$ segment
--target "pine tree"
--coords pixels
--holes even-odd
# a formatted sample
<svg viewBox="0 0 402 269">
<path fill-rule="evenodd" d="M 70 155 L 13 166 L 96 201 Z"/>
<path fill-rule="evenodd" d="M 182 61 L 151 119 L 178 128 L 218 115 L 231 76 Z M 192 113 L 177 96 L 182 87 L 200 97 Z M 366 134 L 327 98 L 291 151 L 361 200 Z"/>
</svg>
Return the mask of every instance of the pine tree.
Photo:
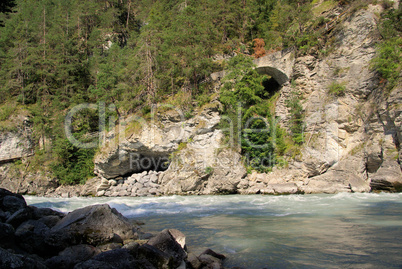
<svg viewBox="0 0 402 269">
<path fill-rule="evenodd" d="M 2 0 L 0 3 L 0 13 L 9 13 L 13 11 L 13 9 L 16 5 L 14 0 Z M 4 27 L 3 21 L 1 19 L 0 22 L 0 27 Z"/>
</svg>

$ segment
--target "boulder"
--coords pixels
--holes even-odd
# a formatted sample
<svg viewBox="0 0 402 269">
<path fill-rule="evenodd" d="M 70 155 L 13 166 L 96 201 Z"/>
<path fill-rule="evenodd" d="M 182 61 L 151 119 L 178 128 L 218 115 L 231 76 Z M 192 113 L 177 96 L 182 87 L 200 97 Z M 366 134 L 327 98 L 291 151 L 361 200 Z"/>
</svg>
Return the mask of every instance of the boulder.
<svg viewBox="0 0 402 269">
<path fill-rule="evenodd" d="M 93 260 L 103 262 L 108 264 L 115 268 L 136 268 L 138 267 L 138 263 L 130 253 L 127 249 L 114 249 L 116 250 L 112 250 L 105 252 L 101 253 L 94 257 Z"/>
<path fill-rule="evenodd" d="M 180 231 L 173 229 L 166 229 L 148 241 L 147 244 L 156 248 L 173 258 L 174 264 L 177 268 L 186 257 L 187 257 L 185 241 L 185 237 Z"/>
<path fill-rule="evenodd" d="M 14 246 L 15 238 L 15 234 L 14 236 L 15 231 L 13 227 L 10 224 L 0 223 L 0 247 L 3 248 L 7 249 L 12 247 Z"/>
<path fill-rule="evenodd" d="M 349 178 L 349 185 L 352 192 L 369 192 L 370 190 L 369 182 L 361 178 L 356 176 L 353 176 Z"/>
<path fill-rule="evenodd" d="M 27 256 L 20 255 L 11 253 L 7 251 L 2 248 L 0 248 L 0 268 L 15 269 L 47 269 L 46 264 L 45 266 L 42 262 Z"/>
<path fill-rule="evenodd" d="M 207 249 L 200 255 L 209 255 L 216 258 L 220 260 L 222 260 L 226 259 L 226 256 L 222 254 L 216 252 L 211 249 Z"/>
<path fill-rule="evenodd" d="M 269 186 L 273 189 L 275 194 L 295 194 L 299 192 L 297 185 L 294 183 L 284 183 L 282 184 L 270 184 Z"/>
<path fill-rule="evenodd" d="M 33 209 L 29 207 L 26 207 L 17 211 L 13 214 L 7 219 L 6 223 L 10 224 L 15 228 L 17 228 L 20 224 L 33 218 Z"/>
<path fill-rule="evenodd" d="M 104 252 L 116 249 L 118 249 L 122 248 L 122 244 L 120 243 L 110 243 L 102 245 L 101 245 L 97 247 L 98 252 Z"/>
<path fill-rule="evenodd" d="M 153 246 L 146 244 L 144 244 L 138 248 L 137 255 L 137 259 L 141 261 L 147 261 L 152 264 L 155 268 L 167 269 L 168 268 L 174 268 L 179 267 L 180 263 L 175 262 L 172 257 L 165 253 L 161 251 L 157 248 Z"/>
<path fill-rule="evenodd" d="M 378 145 L 375 146 L 371 145 L 373 146 L 367 148 L 365 154 L 366 166 L 367 172 L 371 173 L 375 173 L 381 166 L 383 162 L 383 153 L 382 148 Z"/>
<path fill-rule="evenodd" d="M 122 243 L 124 239 L 136 238 L 133 227 L 126 218 L 121 215 L 117 210 L 109 208 L 109 205 L 104 204 L 102 205 L 96 205 L 78 209 L 68 214 L 51 229 L 47 242 L 55 247 L 59 249 L 63 249 L 68 246 L 76 244 L 90 244 L 95 246 L 108 243 Z"/>
<path fill-rule="evenodd" d="M 121 248 L 126 249 L 130 252 L 131 255 L 136 255 L 136 253 L 137 253 L 140 246 L 137 242 L 131 242 L 126 244 Z"/>
<path fill-rule="evenodd" d="M 43 223 L 50 228 L 54 227 L 61 219 L 60 217 L 56 216 L 45 216 L 39 219 L 38 220 L 38 221 Z"/>
<path fill-rule="evenodd" d="M 4 212 L 1 208 L 0 211 L 0 222 L 4 222 L 11 216 L 10 212 Z"/>
<path fill-rule="evenodd" d="M 36 220 L 28 220 L 19 226 L 16 230 L 15 234 L 18 245 L 28 253 L 34 253 L 39 255 L 48 257 L 51 255 L 56 255 L 58 252 L 46 244 L 45 240 L 47 235 L 50 230 L 48 226 L 41 222 Z"/>
<path fill-rule="evenodd" d="M 320 161 L 316 159 L 310 158 L 309 160 L 305 160 L 303 163 L 303 171 L 306 173 L 307 177 L 312 177 L 320 175 L 324 173 L 328 170 L 329 166 L 329 164 L 328 163 L 324 161 Z"/>
<path fill-rule="evenodd" d="M 154 195 L 158 195 L 160 192 L 159 193 L 158 189 L 154 188 L 151 188 L 149 191 L 150 194 Z"/>
<path fill-rule="evenodd" d="M 77 264 L 88 260 L 92 258 L 97 253 L 96 249 L 92 246 L 88 245 L 76 245 L 78 246 L 68 247 L 64 251 L 60 252 L 58 256 L 55 256 L 47 260 L 45 264 L 50 268 L 67 269 L 72 269 Z"/>
<path fill-rule="evenodd" d="M 79 263 L 73 267 L 75 268 L 73 269 L 119 269 L 105 262 L 94 260 L 91 259 L 81 263 Z"/>
<path fill-rule="evenodd" d="M 188 264 L 190 268 L 196 269 L 200 269 L 202 265 L 201 261 L 198 258 L 195 254 L 191 253 L 189 253 L 187 259 L 187 264 Z"/>
<path fill-rule="evenodd" d="M 3 208 L 8 211 L 12 213 L 13 213 L 21 209 L 23 209 L 28 206 L 27 205 L 23 197 L 15 196 L 8 195 L 3 198 Z"/>
<path fill-rule="evenodd" d="M 15 194 L 5 189 L 1 188 L 0 189 L 0 209 L 4 211 L 5 212 L 9 212 L 12 214 L 21 209 L 25 208 L 27 205 L 23 196 L 19 194 Z"/>
<path fill-rule="evenodd" d="M 370 176 L 371 181 L 370 186 L 373 191 L 381 191 L 398 192 L 402 192 L 402 173 L 399 164 L 395 161 L 385 161 L 375 174 L 372 176 Z"/>
<path fill-rule="evenodd" d="M 35 219 L 39 219 L 46 216 L 56 216 L 60 218 L 60 219 L 64 217 L 67 214 L 48 208 L 38 208 L 34 206 L 29 206 L 32 210 L 33 208 L 33 218 Z"/>
<path fill-rule="evenodd" d="M 47 260 L 46 260 L 45 264 L 48 268 L 67 269 L 73 269 L 75 265 L 82 261 L 75 261 L 69 257 L 65 256 L 55 256 L 51 258 Z"/>
<path fill-rule="evenodd" d="M 0 188 L 0 198 L 1 204 L 0 204 L 2 207 L 2 202 L 5 196 L 18 196 L 22 197 L 22 196 L 18 194 L 14 194 L 14 193 L 6 189 L 2 188 Z"/>
<path fill-rule="evenodd" d="M 66 249 L 59 253 L 59 256 L 66 256 L 71 258 L 75 260 L 85 261 L 91 258 L 95 255 L 97 254 L 97 252 L 96 248 L 90 245 L 80 244 L 82 245 L 78 245 L 66 248 Z"/>
<path fill-rule="evenodd" d="M 103 191 L 109 189 L 110 185 L 109 181 L 106 179 L 102 178 L 101 183 L 97 188 L 96 191 L 98 192 Z"/>
<path fill-rule="evenodd" d="M 222 262 L 222 260 L 213 256 L 206 254 L 201 254 L 198 258 L 202 264 L 203 267 L 201 268 L 210 269 L 222 269 L 224 268 Z"/>
<path fill-rule="evenodd" d="M 151 174 L 150 177 L 150 182 L 155 183 L 159 182 L 158 181 L 158 175 L 156 174 Z"/>
</svg>

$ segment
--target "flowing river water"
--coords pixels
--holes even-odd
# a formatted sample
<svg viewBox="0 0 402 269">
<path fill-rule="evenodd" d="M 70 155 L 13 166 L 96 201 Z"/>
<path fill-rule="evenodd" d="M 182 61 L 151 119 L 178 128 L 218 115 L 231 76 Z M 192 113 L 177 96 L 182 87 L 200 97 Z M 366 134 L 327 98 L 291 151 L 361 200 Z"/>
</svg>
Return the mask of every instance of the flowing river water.
<svg viewBox="0 0 402 269">
<path fill-rule="evenodd" d="M 49 207 L 65 212 L 93 204 L 107 203 L 129 218 L 145 223 L 142 229 L 146 232 L 155 233 L 165 228 L 176 228 L 186 235 L 189 251 L 199 254 L 208 247 L 229 257 L 224 266 L 239 266 L 247 269 L 262 268 L 402 268 L 402 194 L 379 194 L 341 193 L 336 194 L 272 196 L 252 195 L 206 196 L 129 197 L 103 198 L 47 198 L 26 196 L 27 204 L 39 207 Z"/>
</svg>

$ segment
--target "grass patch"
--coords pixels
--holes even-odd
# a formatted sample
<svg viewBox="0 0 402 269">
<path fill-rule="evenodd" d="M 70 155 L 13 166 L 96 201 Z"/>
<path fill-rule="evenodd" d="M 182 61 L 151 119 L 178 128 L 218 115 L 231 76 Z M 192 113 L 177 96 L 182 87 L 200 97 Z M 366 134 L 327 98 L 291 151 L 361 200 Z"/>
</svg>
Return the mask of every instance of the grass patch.
<svg viewBox="0 0 402 269">
<path fill-rule="evenodd" d="M 336 2 L 332 0 L 327 0 L 329 1 L 325 1 L 320 4 L 319 4 L 315 7 L 313 7 L 312 11 L 315 16 L 318 16 L 323 13 L 333 8 L 337 5 L 337 2 Z M 315 2 L 317 2 L 316 0 Z"/>
<path fill-rule="evenodd" d="M 139 134 L 141 132 L 142 128 L 142 124 L 140 122 L 136 121 L 131 121 L 128 125 L 125 131 L 126 136 L 129 136 L 133 134 Z"/>
<path fill-rule="evenodd" d="M 181 142 L 178 146 L 177 151 L 180 151 L 186 148 L 187 148 L 187 142 Z"/>
<path fill-rule="evenodd" d="M 174 108 L 178 108 L 182 110 L 187 110 L 190 108 L 192 108 L 192 101 L 193 101 L 192 97 L 191 92 L 187 91 L 181 91 L 167 99 L 166 104 L 172 105 Z"/>
<path fill-rule="evenodd" d="M 366 143 L 362 143 L 356 146 L 350 151 L 350 155 L 354 156 L 355 155 L 360 152 L 365 148 Z"/>
<path fill-rule="evenodd" d="M 336 67 L 334 71 L 334 75 L 336 76 L 340 76 L 340 75 L 344 74 L 349 71 L 350 67 L 343 67 L 345 68 L 340 67 Z"/>
<path fill-rule="evenodd" d="M 210 175 L 213 173 L 214 169 L 214 168 L 209 166 L 205 168 L 205 174 Z"/>
<path fill-rule="evenodd" d="M 331 95 L 338 97 L 344 96 L 345 95 L 346 87 L 343 83 L 339 83 L 334 81 L 328 87 L 328 93 Z"/>
<path fill-rule="evenodd" d="M 27 117 L 30 114 L 27 110 L 13 102 L 7 102 L 0 107 L 0 131 L 5 132 L 13 132 L 18 131 L 18 127 L 23 125 L 23 118 Z"/>
<path fill-rule="evenodd" d="M 12 104 L 8 103 L 1 107 L 0 112 L 0 121 L 4 121 L 9 119 L 14 113 L 16 111 L 16 107 L 15 104 Z"/>
</svg>

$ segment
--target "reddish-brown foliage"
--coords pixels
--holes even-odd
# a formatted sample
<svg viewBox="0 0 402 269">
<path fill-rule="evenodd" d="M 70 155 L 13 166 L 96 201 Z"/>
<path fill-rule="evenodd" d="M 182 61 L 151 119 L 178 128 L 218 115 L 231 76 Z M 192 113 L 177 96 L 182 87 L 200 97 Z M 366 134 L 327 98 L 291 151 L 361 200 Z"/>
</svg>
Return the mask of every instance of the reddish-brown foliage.
<svg viewBox="0 0 402 269">
<path fill-rule="evenodd" d="M 265 43 L 263 39 L 261 38 L 257 38 L 253 40 L 254 44 L 254 52 L 253 57 L 258 58 L 262 57 L 266 55 L 265 47 Z"/>
</svg>

